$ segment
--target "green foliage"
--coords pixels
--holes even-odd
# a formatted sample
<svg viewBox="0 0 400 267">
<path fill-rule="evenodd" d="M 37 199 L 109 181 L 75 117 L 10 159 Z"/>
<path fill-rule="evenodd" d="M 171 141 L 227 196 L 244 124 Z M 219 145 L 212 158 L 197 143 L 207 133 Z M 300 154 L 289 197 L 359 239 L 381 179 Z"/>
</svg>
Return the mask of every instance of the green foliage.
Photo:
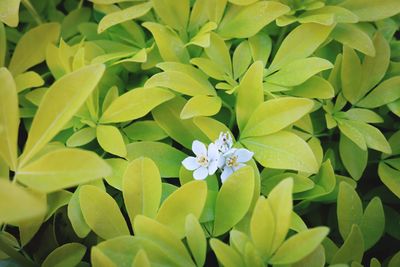
<svg viewBox="0 0 400 267">
<path fill-rule="evenodd" d="M 96 267 L 197 266 L 274 266 L 311 267 L 334 266 L 399 266 L 400 148 L 400 2 L 395 0 L 13 0 L 0 0 L 0 266 L 92 266 Z"/>
</svg>

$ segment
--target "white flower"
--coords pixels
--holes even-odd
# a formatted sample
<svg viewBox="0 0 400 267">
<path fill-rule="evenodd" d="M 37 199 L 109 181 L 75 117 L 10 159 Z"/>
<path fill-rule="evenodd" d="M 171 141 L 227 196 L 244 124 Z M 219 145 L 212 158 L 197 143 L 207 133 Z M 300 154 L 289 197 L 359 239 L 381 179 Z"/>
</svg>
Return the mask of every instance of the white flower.
<svg viewBox="0 0 400 267">
<path fill-rule="evenodd" d="M 254 153 L 246 149 L 241 148 L 239 149 L 233 148 L 226 152 L 223 156 L 224 160 L 222 168 L 223 168 L 223 171 L 221 175 L 221 180 L 223 184 L 226 180 L 232 173 L 246 165 L 244 163 L 249 161 L 252 157 Z"/>
<path fill-rule="evenodd" d="M 220 152 L 223 154 L 227 152 L 232 148 L 233 144 L 232 136 L 227 132 L 225 133 L 221 132 L 218 139 L 216 141 L 215 139 L 215 144 Z"/>
<path fill-rule="evenodd" d="M 211 143 L 208 147 L 208 151 L 205 145 L 199 141 L 195 140 L 192 144 L 192 149 L 196 157 L 189 156 L 181 162 L 185 168 L 192 171 L 194 170 L 193 175 L 194 179 L 199 180 L 203 180 L 209 175 L 213 175 L 218 168 L 218 161 L 220 157 L 220 154 L 215 144 Z"/>
</svg>

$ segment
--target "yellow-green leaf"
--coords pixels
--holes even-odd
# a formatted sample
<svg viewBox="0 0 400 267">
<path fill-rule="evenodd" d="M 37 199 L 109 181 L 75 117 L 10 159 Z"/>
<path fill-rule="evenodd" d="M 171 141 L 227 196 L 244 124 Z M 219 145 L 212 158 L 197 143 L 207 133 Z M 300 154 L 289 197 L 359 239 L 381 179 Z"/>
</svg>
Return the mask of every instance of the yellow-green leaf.
<svg viewBox="0 0 400 267">
<path fill-rule="evenodd" d="M 151 0 L 151 2 L 155 11 L 162 21 L 167 24 L 171 27 L 177 30 L 181 31 L 186 29 L 189 19 L 190 1 L 188 0 L 174 1 L 176 0 Z"/>
<path fill-rule="evenodd" d="M 16 170 L 17 164 L 17 145 L 19 122 L 19 117 L 18 100 L 17 89 L 13 78 L 10 72 L 6 68 L 2 67 L 0 70 L 0 139 L 0 155 L 5 161 L 12 170 Z"/>
<path fill-rule="evenodd" d="M 21 166 L 25 164 L 38 152 L 65 126 L 84 103 L 88 97 L 95 88 L 103 74 L 105 69 L 104 65 L 91 65 L 64 76 L 58 80 L 50 87 L 42 100 L 34 118 L 29 132 L 27 141 L 20 162 Z"/>
<path fill-rule="evenodd" d="M 28 71 L 18 75 L 15 77 L 15 81 L 17 88 L 18 93 L 30 88 L 37 87 L 44 85 L 44 81 L 41 76 L 37 73 L 33 71 Z"/>
<path fill-rule="evenodd" d="M 254 184 L 254 172 L 252 166 L 246 166 L 236 171 L 228 177 L 222 186 L 217 196 L 215 207 L 215 219 L 214 223 L 213 236 L 218 236 L 223 234 L 230 230 L 235 225 L 244 217 L 250 207 L 253 196 Z"/>
<path fill-rule="evenodd" d="M 77 131 L 69 137 L 67 141 L 66 140 L 66 145 L 70 147 L 75 147 L 82 146 L 90 142 L 96 138 L 96 130 L 95 128 L 87 127 Z"/>
<path fill-rule="evenodd" d="M 270 23 L 282 15 L 290 11 L 290 8 L 287 6 L 278 2 L 270 1 L 260 1 L 244 7 L 243 7 L 236 11 L 233 11 L 234 16 L 228 11 L 224 18 L 221 22 L 219 26 L 218 32 L 222 37 L 227 38 L 247 38 L 252 36 L 258 33 L 262 28 Z"/>
<path fill-rule="evenodd" d="M 188 101 L 183 108 L 180 114 L 180 118 L 183 119 L 189 119 L 194 117 L 205 116 L 210 116 L 214 115 L 219 112 L 220 108 L 221 108 L 222 102 L 220 98 L 215 96 L 211 96 L 200 95 L 196 96 L 195 96 L 188 100 Z"/>
<path fill-rule="evenodd" d="M 312 54 L 326 39 L 330 33 L 333 27 L 331 26 L 325 26 L 320 24 L 310 23 L 300 25 L 289 33 L 282 43 L 275 57 L 268 70 L 271 73 L 279 69 L 283 66 L 288 64 L 295 60 L 305 58 Z"/>
<path fill-rule="evenodd" d="M 144 116 L 154 108 L 159 105 L 175 97 L 173 93 L 166 89 L 155 87 L 148 88 L 137 88 L 130 91 L 122 95 L 113 101 L 110 105 L 104 112 L 100 120 L 101 123 L 121 122 L 133 120 Z"/>
<path fill-rule="evenodd" d="M 262 166 L 269 168 L 286 169 L 303 171 L 310 173 L 316 173 L 319 167 L 314 154 L 308 144 L 294 133 L 286 131 L 280 131 L 273 134 L 257 137 L 250 137 L 239 141 L 242 143 L 242 144 L 255 153 L 254 157 Z"/>
<path fill-rule="evenodd" d="M 47 24 L 42 24 L 30 30 L 23 35 L 17 44 L 10 62 L 9 67 L 10 71 L 15 75 L 19 74 L 32 67 L 40 63 L 45 60 L 46 51 L 47 47 L 50 43 L 54 43 L 58 40 L 60 33 L 60 25 L 57 23 L 45 23 Z"/>
<path fill-rule="evenodd" d="M 384 19 L 390 17 L 399 13 L 400 11 L 400 2 L 396 0 L 367 0 L 369 1 L 361 0 L 347 0 L 339 4 L 348 9 L 358 16 L 360 21 L 372 21 Z M 379 12 L 376 11 L 379 10 Z"/>
<path fill-rule="evenodd" d="M 130 234 L 125 220 L 115 200 L 108 194 L 97 187 L 89 185 L 86 185 L 81 187 L 79 195 L 80 206 L 81 206 L 83 216 L 86 222 L 93 231 L 100 237 L 104 239 L 110 239 L 116 237 Z"/>
<path fill-rule="evenodd" d="M 156 43 L 161 56 L 165 61 L 170 61 L 188 63 L 190 58 L 189 54 L 184 44 L 174 31 L 160 24 L 152 22 L 146 22 L 142 24 L 146 28 L 152 33 Z"/>
<path fill-rule="evenodd" d="M 107 152 L 121 157 L 125 157 L 127 153 L 126 146 L 120 131 L 115 126 L 107 125 L 98 125 L 96 129 L 96 133 L 97 139 L 101 147 Z"/>
<path fill-rule="evenodd" d="M 39 217 L 44 216 L 47 210 L 46 197 L 45 195 L 35 192 L 18 185 L 19 184 L 12 183 L 4 179 L 0 179 L 0 223 L 17 223 L 23 221 L 30 220 Z"/>
<path fill-rule="evenodd" d="M 51 192 L 99 179 L 111 174 L 111 168 L 97 155 L 93 152 L 79 149 L 67 148 L 69 149 L 58 149 L 50 152 L 19 169 L 16 174 L 17 180 L 41 192 Z"/>
<path fill-rule="evenodd" d="M 1 21 L 10 27 L 14 27 L 18 26 L 19 20 L 19 12 L 20 0 L 0 0 L 0 17 Z"/>
<path fill-rule="evenodd" d="M 122 23 L 126 21 L 132 20 L 142 16 L 149 12 L 152 7 L 152 5 L 149 1 L 145 3 L 136 5 L 108 14 L 101 19 L 98 25 L 98 33 L 102 33 L 102 32 L 115 25 Z"/>
<path fill-rule="evenodd" d="M 68 243 L 59 247 L 54 250 L 48 255 L 44 261 L 41 266 L 44 267 L 66 267 L 75 266 L 79 264 L 84 256 L 86 251 L 86 247 L 79 243 Z"/>
<path fill-rule="evenodd" d="M 200 216 L 203 210 L 207 196 L 207 184 L 203 181 L 192 181 L 185 184 L 172 193 L 163 203 L 160 208 L 155 219 L 168 227 L 181 238 L 183 238 L 185 234 L 185 223 L 187 215 L 192 214 L 198 219 Z"/>
<path fill-rule="evenodd" d="M 155 219 L 160 202 L 161 196 L 161 179 L 160 174 L 156 165 L 151 159 L 142 157 L 132 161 L 128 166 L 123 176 L 122 183 L 122 190 L 125 204 L 132 226 L 136 215 L 142 214 Z"/>
<path fill-rule="evenodd" d="M 178 177 L 180 168 L 182 165 L 181 163 L 186 156 L 186 154 L 175 148 L 171 146 L 164 143 L 158 142 L 150 142 L 145 141 L 141 142 L 134 142 L 128 145 L 127 148 L 128 152 L 127 157 L 130 161 L 142 157 L 147 157 L 154 161 L 159 169 L 160 173 L 162 177 Z"/>
<path fill-rule="evenodd" d="M 330 230 L 326 227 L 315 227 L 317 228 L 308 229 L 301 232 L 291 237 L 282 244 L 279 248 L 275 254 L 269 261 L 270 264 L 291 264 L 297 262 L 305 257 L 317 248 L 317 247 L 327 235 Z"/>
<path fill-rule="evenodd" d="M 332 32 L 331 35 L 334 39 L 344 44 L 345 45 L 357 50 L 369 56 L 374 57 L 376 52 L 372 41 L 370 37 L 363 30 L 352 24 L 338 24 Z"/>
<path fill-rule="evenodd" d="M 264 100 L 263 87 L 263 72 L 264 68 L 261 61 L 256 61 L 258 62 L 253 63 L 247 71 L 241 81 L 237 89 L 237 96 L 235 110 L 236 108 L 236 118 L 239 129 L 243 130 L 247 124 L 253 113 Z"/>
<path fill-rule="evenodd" d="M 186 217 L 185 226 L 185 234 L 186 240 L 194 258 L 197 266 L 204 266 L 206 258 L 207 241 L 202 227 L 195 215 L 190 214 Z"/>
<path fill-rule="evenodd" d="M 243 130 L 241 137 L 242 138 L 253 136 L 262 136 L 275 133 L 287 127 L 300 119 L 311 111 L 314 105 L 313 101 L 305 98 L 284 97 L 267 101 L 258 106 L 252 114 Z"/>
</svg>

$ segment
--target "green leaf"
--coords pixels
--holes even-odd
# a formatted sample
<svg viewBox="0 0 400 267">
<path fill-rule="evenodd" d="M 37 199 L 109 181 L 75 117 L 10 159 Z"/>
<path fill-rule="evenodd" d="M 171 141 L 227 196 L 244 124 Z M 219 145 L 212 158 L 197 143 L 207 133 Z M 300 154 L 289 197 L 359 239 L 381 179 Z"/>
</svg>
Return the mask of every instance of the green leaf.
<svg viewBox="0 0 400 267">
<path fill-rule="evenodd" d="M 197 117 L 193 119 L 194 124 L 207 136 L 209 141 L 214 141 L 219 138 L 220 133 L 223 132 L 229 132 L 234 140 L 234 136 L 226 125 L 215 119 L 208 117 Z"/>
<path fill-rule="evenodd" d="M 280 98 L 269 100 L 259 105 L 252 114 L 242 132 L 241 139 L 254 136 L 262 136 L 276 133 L 292 124 L 300 119 L 311 111 L 314 105 L 313 101 L 309 99 L 289 97 Z"/>
<path fill-rule="evenodd" d="M 232 73 L 232 64 L 230 55 L 229 50 L 224 40 L 218 35 L 214 33 L 210 33 L 210 46 L 205 48 L 204 51 L 206 54 L 212 61 L 214 63 L 226 74 L 231 77 L 233 76 Z"/>
<path fill-rule="evenodd" d="M 260 1 L 244 7 L 231 8 L 227 13 L 219 25 L 218 32 L 223 38 L 247 38 L 256 34 L 264 27 L 282 15 L 290 11 L 289 7 L 278 2 L 268 1 Z"/>
<path fill-rule="evenodd" d="M 155 87 L 151 87 L 149 88 L 138 88 L 131 90 L 114 100 L 110 105 L 104 112 L 100 120 L 101 123 L 112 123 L 129 121 L 140 118 L 144 116 L 157 106 L 175 97 L 173 93 L 166 89 Z"/>
<path fill-rule="evenodd" d="M 19 14 L 20 0 L 0 0 L 0 7 L 1 21 L 10 27 L 14 27 L 18 26 L 19 20 Z"/>
<path fill-rule="evenodd" d="M 50 152 L 44 155 L 21 168 L 17 171 L 16 176 L 18 181 L 38 191 L 47 193 L 89 182 L 111 174 L 111 168 L 100 157 L 93 152 L 79 149 L 67 148 L 69 149 L 59 149 Z"/>
<path fill-rule="evenodd" d="M 245 73 L 252 61 L 252 58 L 250 46 L 248 41 L 243 41 L 238 45 L 233 54 L 233 72 L 234 76 L 233 77 L 235 80 L 242 76 Z"/>
<path fill-rule="evenodd" d="M 243 130 L 247 124 L 252 115 L 258 106 L 262 104 L 264 99 L 262 81 L 263 83 L 263 71 L 264 69 L 261 61 L 256 61 L 258 62 L 253 63 L 247 71 L 241 81 L 237 89 L 237 94 L 235 110 L 236 112 L 236 118 L 239 129 Z"/>
<path fill-rule="evenodd" d="M 209 140 L 207 138 L 197 126 L 193 123 L 193 119 L 181 120 L 180 115 L 181 111 L 186 103 L 187 103 L 185 99 L 181 97 L 175 97 L 175 98 L 159 106 L 152 111 L 153 117 L 160 127 L 173 139 L 187 148 L 191 148 L 192 143 L 195 139 L 203 142 L 207 142 Z"/>
<path fill-rule="evenodd" d="M 315 157 L 311 149 L 305 141 L 293 133 L 286 131 L 281 131 L 265 136 L 247 138 L 239 141 L 251 151 L 255 153 L 254 157 L 262 166 L 269 168 L 286 169 L 302 171 L 310 173 L 316 173 L 319 167 Z"/>
<path fill-rule="evenodd" d="M 400 251 L 397 252 L 397 253 L 393 255 L 393 256 L 390 260 L 388 266 L 389 267 L 394 267 L 398 265 L 399 265 L 400 261 Z"/>
<path fill-rule="evenodd" d="M 371 21 L 384 19 L 395 15 L 400 12 L 400 3 L 396 0 L 369 0 L 367 3 L 363 0 L 347 0 L 340 4 L 344 7 L 348 9 L 358 16 L 360 21 Z M 377 9 L 380 12 L 376 12 Z"/>
<path fill-rule="evenodd" d="M 275 219 L 271 205 L 264 197 L 260 197 L 256 203 L 253 212 L 250 223 L 250 229 L 251 237 L 255 247 L 258 250 L 262 257 L 267 258 L 272 254 L 272 244 L 274 237 L 276 225 L 275 226 L 276 219 Z"/>
<path fill-rule="evenodd" d="M 45 56 L 47 47 L 50 43 L 54 43 L 58 40 L 60 33 L 60 25 L 57 23 L 45 23 L 47 24 L 42 24 L 30 30 L 23 35 L 17 44 L 10 62 L 9 67 L 10 72 L 16 75 L 21 73 L 45 60 Z"/>
<path fill-rule="evenodd" d="M 111 27 L 118 24 L 138 18 L 144 15 L 149 12 L 152 7 L 152 3 L 148 2 L 145 3 L 136 5 L 108 14 L 101 19 L 98 25 L 98 33 L 101 33 Z"/>
<path fill-rule="evenodd" d="M 78 187 L 70 199 L 67 209 L 67 215 L 74 231 L 77 235 L 77 236 L 81 238 L 85 238 L 89 233 L 90 232 L 90 228 L 85 221 L 82 212 L 80 205 L 79 198 L 80 187 Z"/>
<path fill-rule="evenodd" d="M 381 81 L 385 74 L 389 66 L 390 60 L 390 48 L 389 44 L 381 33 L 377 31 L 373 39 L 373 42 L 376 52 L 374 57 L 369 56 L 365 56 L 362 66 L 362 76 L 363 78 L 361 82 L 361 89 L 363 96 L 380 81 Z"/>
<path fill-rule="evenodd" d="M 320 58 L 314 57 L 309 58 L 296 60 L 288 64 L 283 66 L 279 71 L 266 78 L 265 81 L 271 83 L 279 85 L 288 87 L 300 85 L 316 74 L 320 72 L 334 67 L 328 60 Z"/>
<path fill-rule="evenodd" d="M 189 45 L 196 45 L 205 48 L 210 46 L 210 32 L 216 29 L 218 25 L 213 22 L 208 22 L 203 25 L 193 38 L 191 38 L 190 42 L 187 43 L 186 46 Z"/>
<path fill-rule="evenodd" d="M 384 232 L 385 228 L 385 215 L 382 203 L 379 197 L 374 197 L 369 203 L 366 208 L 364 212 L 363 216 L 359 225 L 361 230 L 363 234 L 364 240 L 365 250 L 372 248 L 379 240 L 382 236 Z"/>
<path fill-rule="evenodd" d="M 34 118 L 32 123 L 24 150 L 20 160 L 20 166 L 24 165 L 52 139 L 70 120 L 86 100 L 95 88 L 103 74 L 105 69 L 104 65 L 92 65 L 80 69 L 64 76 L 53 84 L 43 98 Z"/>
<path fill-rule="evenodd" d="M 46 196 L 42 194 L 32 191 L 19 185 L 8 181 L 4 179 L 0 179 L 0 223 L 16 223 L 41 217 L 45 215 L 47 208 L 46 200 Z"/>
<path fill-rule="evenodd" d="M 218 239 L 214 238 L 210 239 L 210 245 L 212 249 L 217 257 L 218 261 L 222 263 L 223 266 L 236 267 L 244 266 L 243 260 L 240 255 L 235 249 L 224 243 Z"/>
<path fill-rule="evenodd" d="M 335 95 L 334 89 L 331 84 L 326 80 L 318 76 L 314 76 L 309 79 L 300 85 L 296 86 L 291 90 L 287 92 L 289 94 L 293 96 L 303 97 L 307 98 L 330 99 L 334 97 Z"/>
<path fill-rule="evenodd" d="M 151 267 L 151 264 L 149 260 L 145 251 L 143 250 L 139 250 L 139 251 L 136 255 L 133 262 L 132 263 L 132 267 Z"/>
<path fill-rule="evenodd" d="M 343 94 L 347 100 L 353 104 L 363 97 L 362 93 L 360 90 L 360 86 L 362 78 L 362 67 L 359 58 L 354 50 L 347 46 L 343 46 L 343 57 L 341 69 L 341 82 Z"/>
<path fill-rule="evenodd" d="M 96 138 L 96 130 L 95 128 L 87 127 L 77 131 L 73 134 L 67 139 L 66 144 L 69 147 L 75 147 L 82 146 L 89 143 L 90 142 Z"/>
<path fill-rule="evenodd" d="M 362 150 L 367 150 L 366 139 L 365 141 L 364 135 L 352 124 L 348 122 L 350 121 L 344 120 L 339 120 L 338 123 L 339 128 L 342 134 L 344 135 L 353 142 Z"/>
<path fill-rule="evenodd" d="M 73 10 L 65 16 L 62 22 L 61 29 L 61 33 L 62 39 L 66 40 L 70 38 L 79 33 L 79 29 L 78 28 L 81 24 L 86 23 L 90 20 L 91 16 L 91 9 L 86 7 L 82 7 Z"/>
<path fill-rule="evenodd" d="M 308 23 L 313 22 L 322 24 L 327 25 L 332 25 L 334 22 L 339 23 L 358 23 L 358 17 L 353 13 L 346 9 L 339 6 L 323 6 L 325 7 L 314 9 L 308 10 L 299 16 L 298 21 L 301 23 Z"/>
<path fill-rule="evenodd" d="M 17 88 L 17 92 L 19 93 L 27 89 L 44 85 L 44 81 L 40 75 L 33 71 L 28 71 L 18 75 L 15 77 L 15 81 Z"/>
<path fill-rule="evenodd" d="M 149 257 L 159 257 L 162 255 L 164 259 L 162 263 L 172 266 L 187 267 L 195 266 L 186 248 L 177 235 L 169 229 L 170 228 L 155 220 L 146 217 L 142 215 L 138 215 L 135 219 L 135 222 L 133 226 L 136 236 L 141 239 L 144 249 L 150 251 Z M 161 262 L 159 258 L 157 262 Z M 154 261 L 150 259 L 152 263 Z"/>
<path fill-rule="evenodd" d="M 188 100 L 188 101 L 183 108 L 180 114 L 180 118 L 183 119 L 189 119 L 194 117 L 203 116 L 210 116 L 214 115 L 220 111 L 222 104 L 221 98 L 214 96 L 197 95 L 199 96 L 195 96 Z"/>
<path fill-rule="evenodd" d="M 307 24 L 302 24 L 290 32 L 287 36 L 283 41 L 277 53 L 268 70 L 270 74 L 295 60 L 305 58 L 312 54 L 326 39 L 330 33 L 333 27 L 312 23 L 305 23 Z"/>
<path fill-rule="evenodd" d="M 190 214 L 186 217 L 185 226 L 185 232 L 186 240 L 197 266 L 204 266 L 206 258 L 207 241 L 202 227 L 195 215 Z"/>
<path fill-rule="evenodd" d="M 125 157 L 127 153 L 126 146 L 120 131 L 115 126 L 107 125 L 98 125 L 96 129 L 96 133 L 97 139 L 101 147 L 107 152 L 121 157 Z"/>
<path fill-rule="evenodd" d="M 393 192 L 396 196 L 400 198 L 400 171 L 398 171 L 390 167 L 386 164 L 382 162 L 379 165 L 378 170 L 378 174 L 381 180 L 386 186 L 389 190 Z"/>
<path fill-rule="evenodd" d="M 185 184 L 172 193 L 162 204 L 156 216 L 156 220 L 169 227 L 179 238 L 183 238 L 185 234 L 185 223 L 187 215 L 192 214 L 198 219 L 202 212 L 206 201 L 207 195 L 207 184 L 203 181 L 192 181 Z"/>
<path fill-rule="evenodd" d="M 269 263 L 274 264 L 291 264 L 296 262 L 302 259 L 315 250 L 322 241 L 328 234 L 330 228 L 324 227 L 317 227 L 305 230 L 291 237 L 282 244 L 274 255 L 269 261 Z"/>
<path fill-rule="evenodd" d="M 391 149 L 390 145 L 383 134 L 382 133 L 379 129 L 373 126 L 363 122 L 355 121 L 349 121 L 346 123 L 359 131 L 359 132 L 363 134 L 367 146 L 372 149 L 383 152 L 384 153 L 389 154 L 391 153 Z"/>
<path fill-rule="evenodd" d="M 251 166 L 246 166 L 234 172 L 225 182 L 222 186 L 217 196 L 215 207 L 215 219 L 214 223 L 213 236 L 218 236 L 223 234 L 228 231 L 244 217 L 250 207 L 254 188 L 254 172 Z"/>
<path fill-rule="evenodd" d="M 162 177 L 178 177 L 180 168 L 182 164 L 180 163 L 186 158 L 186 154 L 164 143 L 156 142 L 135 142 L 127 145 L 127 152 L 128 150 L 127 159 L 132 160 L 142 157 L 147 157 L 155 162 L 159 170 Z"/>
<path fill-rule="evenodd" d="M 0 69 L 0 140 L 0 155 L 4 160 L 10 168 L 12 170 L 16 170 L 17 166 L 17 160 L 18 154 L 17 145 L 18 137 L 19 119 L 18 98 L 16 85 L 12 76 L 10 72 L 6 68 L 2 67 Z"/>
<path fill-rule="evenodd" d="M 361 262 L 364 252 L 364 245 L 363 236 L 361 231 L 358 225 L 353 225 L 350 232 L 347 237 L 344 243 L 335 254 L 331 260 L 331 264 L 346 263 L 353 262 L 351 261 Z"/>
<path fill-rule="evenodd" d="M 325 265 L 326 261 L 325 250 L 323 246 L 321 245 L 319 245 L 314 251 L 305 257 L 300 261 L 299 261 L 292 265 L 294 267 L 320 267 Z M 335 266 L 338 267 L 340 266 Z"/>
<path fill-rule="evenodd" d="M 174 0 L 151 0 L 151 2 L 155 11 L 162 21 L 174 29 L 181 31 L 186 29 L 188 22 L 189 18 L 190 0 L 183 0 L 178 2 Z"/>
<path fill-rule="evenodd" d="M 180 93 L 192 96 L 201 95 L 216 95 L 215 91 L 211 84 L 205 79 L 200 80 L 193 76 L 188 72 L 174 71 L 166 71 L 154 75 L 146 82 L 145 87 L 165 87 Z"/>
<path fill-rule="evenodd" d="M 338 24 L 332 32 L 330 36 L 337 41 L 343 44 L 359 51 L 369 56 L 374 57 L 376 53 L 373 42 L 369 36 L 362 29 L 355 25 L 351 24 Z"/>
<path fill-rule="evenodd" d="M 122 129 L 124 133 L 128 136 L 128 138 L 135 141 L 139 140 L 148 141 L 157 141 L 169 137 L 156 122 L 151 120 L 146 120 L 144 121 L 137 121 Z"/>
<path fill-rule="evenodd" d="M 356 105 L 360 107 L 371 108 L 376 108 L 387 104 L 395 101 L 400 98 L 400 76 L 396 76 L 381 83 L 374 89 L 363 99 Z"/>
<path fill-rule="evenodd" d="M 165 61 L 170 61 L 188 63 L 190 58 L 189 54 L 184 44 L 175 32 L 164 26 L 160 24 L 152 22 L 146 22 L 142 25 L 152 33 L 156 43 L 161 56 Z"/>
<path fill-rule="evenodd" d="M 373 111 L 368 109 L 354 108 L 351 109 L 345 112 L 346 117 L 350 120 L 354 120 L 363 122 L 368 123 L 380 123 L 384 122 L 383 118 L 379 115 Z"/>
<path fill-rule="evenodd" d="M 41 266 L 44 267 L 66 267 L 75 266 L 79 264 L 84 256 L 86 252 L 86 248 L 84 245 L 77 243 L 68 243 L 59 247 L 54 250 L 48 255 L 44 261 Z"/>
<path fill-rule="evenodd" d="M 291 221 L 292 209 L 293 205 L 292 200 L 293 180 L 289 178 L 284 180 L 277 185 L 270 193 L 268 197 L 268 201 L 270 205 L 275 220 L 274 235 L 271 246 L 271 252 L 274 252 L 282 243 L 284 241 L 289 229 Z"/>
<path fill-rule="evenodd" d="M 85 185 L 81 187 L 79 194 L 79 200 L 83 216 L 86 222 L 93 231 L 100 237 L 104 239 L 109 239 L 124 235 L 129 235 L 130 233 L 124 218 L 116 202 L 109 194 L 94 186 L 89 185 Z"/>
<path fill-rule="evenodd" d="M 128 166 L 123 176 L 122 185 L 122 189 L 124 201 L 128 214 L 133 226 L 134 219 L 139 213 L 155 219 L 160 202 L 161 196 L 161 179 L 160 174 L 156 165 L 150 158 L 139 158 L 132 161 Z"/>
<path fill-rule="evenodd" d="M 212 78 L 213 78 L 220 81 L 225 80 L 225 74 L 224 70 L 219 67 L 214 61 L 208 58 L 204 58 L 198 57 L 200 58 L 192 58 L 189 62 L 196 66 L 206 74 Z"/>
<path fill-rule="evenodd" d="M 263 65 L 264 66 L 265 66 L 269 58 L 272 48 L 272 42 L 271 38 L 267 35 L 260 33 L 253 36 L 248 39 L 249 45 L 251 51 L 252 57 L 254 61 L 262 61 Z"/>
<path fill-rule="evenodd" d="M 346 169 L 350 174 L 353 179 L 358 180 L 360 179 L 367 165 L 368 157 L 368 151 L 362 149 L 342 133 L 340 137 L 339 147 L 339 151 L 342 162 Z"/>
<path fill-rule="evenodd" d="M 359 225 L 362 219 L 363 214 L 363 210 L 361 201 L 355 190 L 351 186 L 346 183 L 342 182 L 339 186 L 339 191 L 337 201 L 337 211 L 339 231 L 343 239 L 346 240 L 351 232 L 353 224 Z"/>
</svg>

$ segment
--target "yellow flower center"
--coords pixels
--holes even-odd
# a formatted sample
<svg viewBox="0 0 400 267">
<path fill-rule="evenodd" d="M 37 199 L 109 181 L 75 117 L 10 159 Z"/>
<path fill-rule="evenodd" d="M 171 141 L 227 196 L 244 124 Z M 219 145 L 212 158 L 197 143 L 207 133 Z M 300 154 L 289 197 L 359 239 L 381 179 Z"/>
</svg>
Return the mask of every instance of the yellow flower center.
<svg viewBox="0 0 400 267">
<path fill-rule="evenodd" d="M 197 160 L 198 164 L 204 167 L 207 167 L 208 165 L 208 159 L 205 155 L 201 155 L 197 157 Z"/>
<path fill-rule="evenodd" d="M 236 155 L 232 155 L 234 156 L 231 156 L 227 159 L 226 164 L 226 165 L 230 167 L 234 167 L 238 166 L 238 162 L 237 161 L 238 157 Z"/>
</svg>

